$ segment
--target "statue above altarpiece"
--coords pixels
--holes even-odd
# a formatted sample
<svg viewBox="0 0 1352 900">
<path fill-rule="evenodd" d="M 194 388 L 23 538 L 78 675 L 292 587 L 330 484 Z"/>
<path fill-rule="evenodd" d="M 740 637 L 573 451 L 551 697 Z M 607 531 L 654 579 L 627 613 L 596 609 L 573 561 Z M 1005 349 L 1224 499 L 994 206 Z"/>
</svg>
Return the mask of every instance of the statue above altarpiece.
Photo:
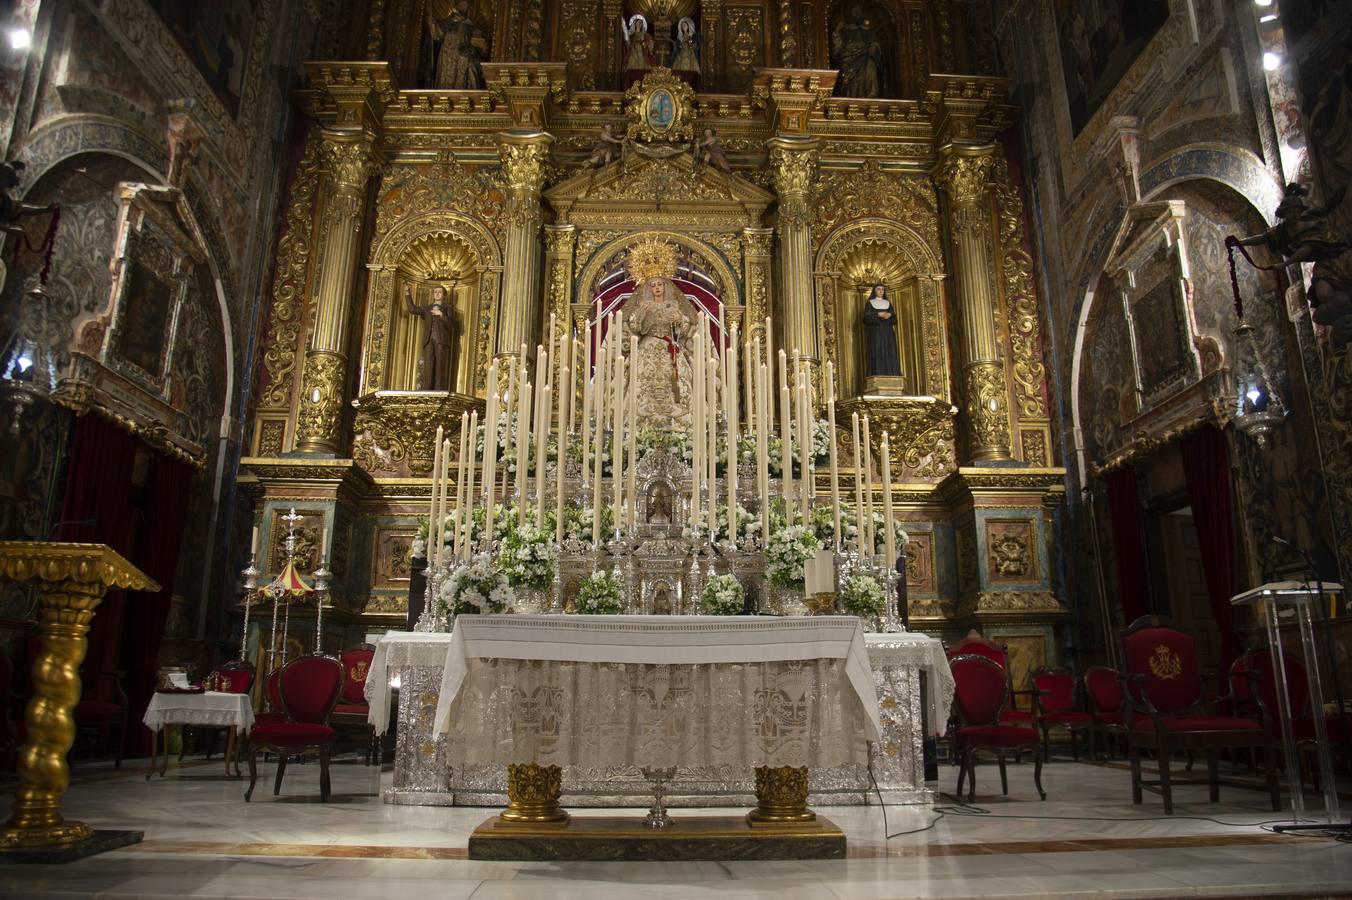
<svg viewBox="0 0 1352 900">
<path fill-rule="evenodd" d="M 485 86 L 481 64 L 486 57 L 487 42 L 483 32 L 472 18 L 470 0 L 455 0 L 453 6 L 442 16 L 435 9 L 429 8 L 423 45 L 421 80 L 431 87 L 456 90 L 479 90 Z"/>
</svg>

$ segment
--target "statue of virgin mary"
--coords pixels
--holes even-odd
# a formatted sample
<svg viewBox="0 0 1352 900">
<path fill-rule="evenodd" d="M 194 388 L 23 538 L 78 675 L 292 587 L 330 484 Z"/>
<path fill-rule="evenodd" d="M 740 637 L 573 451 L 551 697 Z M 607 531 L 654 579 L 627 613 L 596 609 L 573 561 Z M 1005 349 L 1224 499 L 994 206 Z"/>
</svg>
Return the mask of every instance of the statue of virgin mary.
<svg viewBox="0 0 1352 900">
<path fill-rule="evenodd" d="M 688 429 L 690 425 L 691 395 L 694 367 L 693 341 L 702 320 L 694 302 L 684 294 L 672 279 L 676 272 L 676 247 L 655 237 L 635 244 L 627 253 L 626 268 L 637 285 L 624 307 L 625 343 L 631 335 L 638 338 L 637 357 L 631 361 L 632 371 L 638 382 L 638 416 L 641 427 L 678 430 Z"/>
</svg>

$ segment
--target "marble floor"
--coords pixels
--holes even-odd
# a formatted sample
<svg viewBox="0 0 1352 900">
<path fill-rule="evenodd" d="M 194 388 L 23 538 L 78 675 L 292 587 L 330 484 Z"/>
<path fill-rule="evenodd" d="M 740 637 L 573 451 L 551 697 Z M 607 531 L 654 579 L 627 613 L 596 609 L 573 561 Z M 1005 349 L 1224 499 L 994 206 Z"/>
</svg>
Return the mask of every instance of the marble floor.
<svg viewBox="0 0 1352 900">
<path fill-rule="evenodd" d="M 561 898 L 686 898 L 806 900 L 926 897 L 1149 897 L 1352 896 L 1352 846 L 1325 838 L 1276 835 L 1262 826 L 1276 819 L 1262 793 L 1230 777 L 1222 787 L 1220 804 L 1209 804 L 1204 784 L 1176 786 L 1176 816 L 1164 818 L 1158 797 L 1148 793 L 1142 806 L 1131 805 L 1129 775 L 1121 764 L 1085 764 L 1056 760 L 1043 771 L 1049 800 L 1037 802 L 1028 765 L 1010 766 L 1010 797 L 1000 797 L 994 766 L 980 767 L 975 810 L 958 807 L 947 796 L 927 807 L 862 808 L 821 808 L 849 836 L 848 859 L 830 861 L 638 863 L 488 863 L 467 860 L 467 834 L 491 812 L 479 809 L 398 807 L 379 801 L 391 775 L 346 759 L 335 764 L 330 802 L 319 803 L 317 766 L 291 765 L 279 797 L 270 795 L 272 766 L 263 767 L 253 803 L 243 803 L 244 783 L 223 777 L 218 763 L 187 762 L 146 783 L 142 771 L 78 768 L 68 799 L 68 814 L 100 828 L 143 830 L 143 843 L 62 866 L 0 865 L 0 896 L 30 898 L 228 897 L 233 898 L 472 898 L 482 900 Z M 941 788 L 951 791 L 957 770 L 943 765 Z M 578 815 L 610 814 L 615 811 L 581 810 Z"/>
</svg>

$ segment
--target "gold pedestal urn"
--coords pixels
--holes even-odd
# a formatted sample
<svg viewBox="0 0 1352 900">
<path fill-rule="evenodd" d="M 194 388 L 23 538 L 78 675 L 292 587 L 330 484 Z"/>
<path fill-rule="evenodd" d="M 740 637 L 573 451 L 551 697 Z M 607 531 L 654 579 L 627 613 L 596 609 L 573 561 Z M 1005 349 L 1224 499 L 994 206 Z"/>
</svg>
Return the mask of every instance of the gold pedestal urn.
<svg viewBox="0 0 1352 900">
<path fill-rule="evenodd" d="M 87 633 L 95 611 L 109 587 L 139 591 L 158 590 L 158 585 L 105 544 L 0 541 L 0 579 L 16 582 L 35 580 L 39 589 L 39 632 L 43 641 L 32 670 L 34 693 L 24 713 L 27 735 L 17 760 L 18 785 L 12 815 L 0 835 L 0 850 L 69 847 L 93 836 L 93 831 L 85 823 L 66 821 L 61 812 L 62 797 L 70 782 L 66 756 L 74 742 L 75 728 L 72 712 L 82 692 L 79 669 L 87 650 Z"/>
<path fill-rule="evenodd" d="M 758 806 L 746 815 L 746 822 L 753 827 L 800 824 L 815 821 L 817 817 L 806 805 L 809 792 L 808 768 L 785 766 L 776 767 L 760 766 L 755 769 L 755 792 Z"/>
<path fill-rule="evenodd" d="M 508 808 L 499 815 L 499 822 L 510 825 L 562 827 L 568 824 L 571 816 L 558 805 L 561 794 L 561 767 L 557 765 L 543 766 L 536 764 L 513 764 L 507 766 L 507 790 L 509 802 Z"/>
</svg>

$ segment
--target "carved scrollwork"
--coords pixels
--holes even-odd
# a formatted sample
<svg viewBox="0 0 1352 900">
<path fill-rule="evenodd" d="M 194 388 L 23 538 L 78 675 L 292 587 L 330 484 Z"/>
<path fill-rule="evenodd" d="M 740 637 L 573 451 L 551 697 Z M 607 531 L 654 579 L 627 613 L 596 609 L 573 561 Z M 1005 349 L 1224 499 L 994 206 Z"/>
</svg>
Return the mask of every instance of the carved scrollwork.
<svg viewBox="0 0 1352 900">
<path fill-rule="evenodd" d="M 331 448 L 337 437 L 346 369 L 346 359 L 343 354 L 330 351 L 311 351 L 306 357 L 302 381 L 307 391 L 301 398 L 296 431 L 297 445 L 303 448 Z"/>
<path fill-rule="evenodd" d="M 1003 365 L 996 361 L 987 361 L 968 366 L 964 373 L 965 411 L 970 422 L 973 443 L 982 448 L 1001 448 L 1007 451 L 1010 446 L 1010 434 L 1007 393 Z"/>
<path fill-rule="evenodd" d="M 870 398 L 847 401 L 839 405 L 840 414 L 847 418 L 854 412 L 870 417 L 875 453 L 879 450 L 882 432 L 887 432 L 902 474 L 909 479 L 939 480 L 956 470 L 954 445 L 956 408 L 943 400 L 916 398 Z"/>
<path fill-rule="evenodd" d="M 781 228 L 810 226 L 812 217 L 811 206 L 818 159 L 816 148 L 795 148 L 780 144 L 771 146 L 769 157 L 774 186 L 779 196 L 779 224 Z"/>
<path fill-rule="evenodd" d="M 1045 389 L 1046 373 L 1042 357 L 1039 310 L 1032 272 L 1032 260 L 1024 245 L 1024 206 L 1019 188 L 1011 179 L 1007 162 L 1003 157 L 995 168 L 994 183 L 1000 218 L 1000 244 L 1003 257 L 1004 290 L 1013 363 L 1012 373 L 1017 390 L 1017 399 L 1020 415 L 1029 418 L 1046 418 L 1048 414 Z"/>
<path fill-rule="evenodd" d="M 958 206 L 978 202 L 986 189 L 992 171 L 995 167 L 995 157 L 989 150 L 978 154 L 966 154 L 958 152 L 947 152 L 934 175 L 935 182 L 948 192 Z"/>
<path fill-rule="evenodd" d="M 352 404 L 357 411 L 354 429 L 358 436 L 353 448 L 353 459 L 371 474 L 406 471 L 408 475 L 421 476 L 428 474 L 433 466 L 436 429 L 439 425 L 450 429 L 464 411 L 481 410 L 482 401 L 458 394 L 412 394 L 404 392 L 375 392 L 356 399 Z"/>
<path fill-rule="evenodd" d="M 939 255 L 939 239 L 937 201 L 931 181 L 922 175 L 894 175 L 883 170 L 872 158 L 856 171 L 834 172 L 822 176 L 818 184 L 814 226 L 815 243 L 819 245 L 832 230 L 843 223 L 866 217 L 886 219 L 901 223 L 920 237 L 927 246 L 929 255 L 935 258 Z"/>
</svg>

